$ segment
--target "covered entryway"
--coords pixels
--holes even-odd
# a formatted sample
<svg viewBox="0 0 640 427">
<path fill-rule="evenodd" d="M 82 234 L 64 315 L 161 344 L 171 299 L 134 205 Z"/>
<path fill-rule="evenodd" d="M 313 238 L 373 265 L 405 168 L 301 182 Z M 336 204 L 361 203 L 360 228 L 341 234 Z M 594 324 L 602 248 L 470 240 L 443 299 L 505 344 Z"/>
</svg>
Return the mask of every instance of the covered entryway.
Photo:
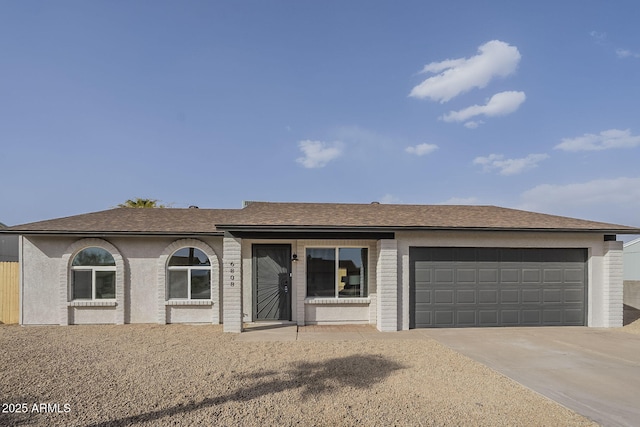
<svg viewBox="0 0 640 427">
<path fill-rule="evenodd" d="M 409 252 L 410 258 L 410 328 L 448 327 L 525 326 L 555 326 L 570 325 L 581 326 L 586 324 L 587 267 L 587 250 L 570 248 L 557 249 L 411 247 Z"/>
<path fill-rule="evenodd" d="M 253 253 L 254 311 L 253 320 L 291 320 L 291 286 L 290 282 L 291 262 L 291 245 L 275 245 L 253 244 Z"/>
</svg>

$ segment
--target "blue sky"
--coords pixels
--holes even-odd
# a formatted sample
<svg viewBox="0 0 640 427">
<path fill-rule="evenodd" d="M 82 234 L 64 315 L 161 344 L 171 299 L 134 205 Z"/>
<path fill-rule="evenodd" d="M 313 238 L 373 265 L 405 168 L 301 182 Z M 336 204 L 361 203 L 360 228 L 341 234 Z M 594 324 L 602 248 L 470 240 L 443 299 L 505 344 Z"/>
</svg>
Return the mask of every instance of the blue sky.
<svg viewBox="0 0 640 427">
<path fill-rule="evenodd" d="M 1 1 L 0 7 L 0 221 L 11 225 L 111 208 L 131 197 L 153 198 L 176 207 L 236 208 L 245 200 L 282 201 L 489 204 L 636 226 L 640 226 L 640 30 L 637 23 L 640 7 L 638 1 L 431 1 L 54 1 Z"/>
</svg>

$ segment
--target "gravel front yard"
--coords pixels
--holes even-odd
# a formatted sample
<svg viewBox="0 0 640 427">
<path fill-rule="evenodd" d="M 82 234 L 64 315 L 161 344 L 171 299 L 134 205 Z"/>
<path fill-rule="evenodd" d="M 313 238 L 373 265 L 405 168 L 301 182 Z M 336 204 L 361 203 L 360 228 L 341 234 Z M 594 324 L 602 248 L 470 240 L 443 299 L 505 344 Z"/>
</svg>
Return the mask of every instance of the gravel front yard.
<svg viewBox="0 0 640 427">
<path fill-rule="evenodd" d="M 0 326 L 0 363 L 2 367 L 0 398 L 4 411 L 15 412 L 17 403 L 27 414 L 0 413 L 0 425 L 67 425 L 122 426 L 133 424 L 146 425 L 364 425 L 467 425 L 508 426 L 523 425 L 574 426 L 593 425 L 590 421 L 432 340 L 299 341 L 285 342 L 239 342 L 234 335 L 223 334 L 219 326 L 153 325 L 43 327 Z"/>
</svg>

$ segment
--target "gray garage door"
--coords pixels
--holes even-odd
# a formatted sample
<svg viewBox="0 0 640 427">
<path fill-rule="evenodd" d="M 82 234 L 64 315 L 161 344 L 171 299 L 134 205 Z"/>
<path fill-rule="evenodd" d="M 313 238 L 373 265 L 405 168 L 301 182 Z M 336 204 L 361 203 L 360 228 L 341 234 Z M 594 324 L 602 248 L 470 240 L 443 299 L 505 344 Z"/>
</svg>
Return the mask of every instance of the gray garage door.
<svg viewBox="0 0 640 427">
<path fill-rule="evenodd" d="M 410 252 L 410 328 L 443 327 L 585 325 L 586 313 L 586 267 L 587 249 L 535 249 L 411 247 Z"/>
</svg>

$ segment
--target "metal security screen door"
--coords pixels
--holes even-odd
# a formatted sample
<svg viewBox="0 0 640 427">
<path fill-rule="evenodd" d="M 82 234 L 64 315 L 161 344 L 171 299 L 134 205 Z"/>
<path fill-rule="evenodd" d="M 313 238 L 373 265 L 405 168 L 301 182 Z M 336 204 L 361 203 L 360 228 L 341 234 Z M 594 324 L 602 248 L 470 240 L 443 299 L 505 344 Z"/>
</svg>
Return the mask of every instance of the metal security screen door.
<svg viewBox="0 0 640 427">
<path fill-rule="evenodd" d="M 255 244 L 253 249 L 254 315 L 254 320 L 291 320 L 291 285 L 290 281 L 291 263 L 291 245 L 271 245 Z"/>
</svg>

